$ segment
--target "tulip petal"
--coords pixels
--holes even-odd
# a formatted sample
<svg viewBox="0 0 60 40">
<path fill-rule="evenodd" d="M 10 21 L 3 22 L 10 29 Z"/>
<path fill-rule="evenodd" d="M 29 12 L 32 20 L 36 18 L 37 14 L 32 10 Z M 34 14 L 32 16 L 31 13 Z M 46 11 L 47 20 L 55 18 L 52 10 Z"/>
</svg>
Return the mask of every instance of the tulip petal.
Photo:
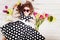
<svg viewBox="0 0 60 40">
<path fill-rule="evenodd" d="M 5 6 L 6 9 L 8 9 L 8 6 Z"/>
</svg>

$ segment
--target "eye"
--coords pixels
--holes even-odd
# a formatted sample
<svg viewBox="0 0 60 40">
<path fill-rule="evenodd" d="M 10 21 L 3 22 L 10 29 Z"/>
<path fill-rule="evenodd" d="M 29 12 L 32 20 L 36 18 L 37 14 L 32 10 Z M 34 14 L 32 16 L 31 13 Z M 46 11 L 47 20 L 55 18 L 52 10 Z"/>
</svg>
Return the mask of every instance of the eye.
<svg viewBox="0 0 60 40">
<path fill-rule="evenodd" d="M 28 12 L 31 11 L 29 9 L 25 9 L 22 11 L 26 12 L 24 11 Z"/>
<path fill-rule="evenodd" d="M 23 11 L 25 12 L 27 10 L 24 9 Z"/>
<path fill-rule="evenodd" d="M 26 11 L 29 12 L 29 10 Z"/>
</svg>

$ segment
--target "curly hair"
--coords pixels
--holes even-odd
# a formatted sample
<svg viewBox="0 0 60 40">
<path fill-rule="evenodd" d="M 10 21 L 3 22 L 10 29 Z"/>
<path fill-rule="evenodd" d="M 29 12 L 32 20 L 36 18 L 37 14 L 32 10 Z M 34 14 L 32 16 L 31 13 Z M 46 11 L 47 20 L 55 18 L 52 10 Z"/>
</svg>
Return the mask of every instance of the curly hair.
<svg viewBox="0 0 60 40">
<path fill-rule="evenodd" d="M 30 9 L 30 14 L 28 15 L 31 15 L 34 11 L 34 9 L 31 3 L 32 2 L 27 1 L 26 3 L 21 5 L 20 3 L 17 7 L 17 8 L 19 12 L 22 12 L 24 9 L 24 7 L 29 7 Z"/>
</svg>

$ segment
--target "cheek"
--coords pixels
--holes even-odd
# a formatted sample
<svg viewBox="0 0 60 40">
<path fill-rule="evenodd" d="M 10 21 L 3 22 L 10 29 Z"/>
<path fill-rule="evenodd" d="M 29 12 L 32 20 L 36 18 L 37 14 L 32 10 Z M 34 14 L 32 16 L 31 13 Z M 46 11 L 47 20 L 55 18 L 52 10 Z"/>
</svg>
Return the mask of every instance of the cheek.
<svg viewBox="0 0 60 40">
<path fill-rule="evenodd" d="M 29 13 L 31 13 L 30 10 Z"/>
<path fill-rule="evenodd" d="M 29 13 L 25 12 L 24 13 L 25 15 L 29 15 Z"/>
</svg>

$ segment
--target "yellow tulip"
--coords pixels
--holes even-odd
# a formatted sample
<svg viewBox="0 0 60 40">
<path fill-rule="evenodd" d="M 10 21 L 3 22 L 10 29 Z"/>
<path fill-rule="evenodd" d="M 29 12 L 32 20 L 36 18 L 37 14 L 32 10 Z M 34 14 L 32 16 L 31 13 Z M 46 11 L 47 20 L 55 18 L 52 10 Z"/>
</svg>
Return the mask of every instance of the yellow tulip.
<svg viewBox="0 0 60 40">
<path fill-rule="evenodd" d="M 21 0 L 17 0 L 19 1 L 15 4 L 19 5 L 21 2 Z"/>
<path fill-rule="evenodd" d="M 13 9 L 8 9 L 8 15 L 12 15 L 13 13 Z"/>
<path fill-rule="evenodd" d="M 40 15 L 39 12 L 38 14 L 37 12 L 36 19 L 38 19 Z"/>
<path fill-rule="evenodd" d="M 20 0 L 18 0 L 18 1 L 13 7 L 13 9 L 19 5 L 21 3 Z"/>
</svg>

